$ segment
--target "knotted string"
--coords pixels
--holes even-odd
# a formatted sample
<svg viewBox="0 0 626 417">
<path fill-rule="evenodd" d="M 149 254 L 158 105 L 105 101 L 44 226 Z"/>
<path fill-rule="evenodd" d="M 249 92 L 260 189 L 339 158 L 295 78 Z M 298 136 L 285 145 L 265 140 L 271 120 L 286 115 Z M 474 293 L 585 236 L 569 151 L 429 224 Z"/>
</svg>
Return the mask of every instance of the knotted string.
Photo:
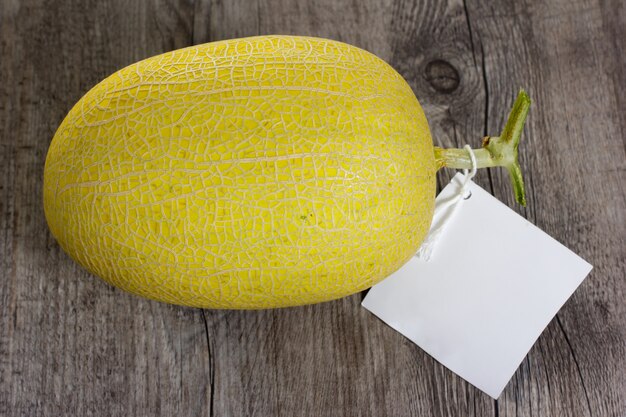
<svg viewBox="0 0 626 417">
<path fill-rule="evenodd" d="M 473 151 L 469 145 L 463 146 L 468 152 L 471 162 L 471 170 L 463 169 L 464 176 L 460 187 L 455 194 L 445 199 L 438 199 L 435 206 L 432 223 L 429 232 L 415 256 L 425 261 L 429 261 L 432 255 L 437 242 L 446 226 L 454 216 L 462 201 L 471 197 L 471 192 L 468 193 L 469 183 L 475 175 L 477 170 L 477 162 Z"/>
</svg>

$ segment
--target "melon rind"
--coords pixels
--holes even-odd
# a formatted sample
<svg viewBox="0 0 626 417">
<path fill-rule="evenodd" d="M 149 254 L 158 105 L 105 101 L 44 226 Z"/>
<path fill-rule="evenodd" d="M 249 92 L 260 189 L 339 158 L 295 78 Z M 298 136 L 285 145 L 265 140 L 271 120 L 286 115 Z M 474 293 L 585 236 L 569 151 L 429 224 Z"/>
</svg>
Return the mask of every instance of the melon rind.
<svg viewBox="0 0 626 417">
<path fill-rule="evenodd" d="M 44 178 L 44 208 L 50 230 L 64 250 L 83 267 L 119 288 L 158 301 L 207 308 L 266 308 L 308 304 L 339 298 L 368 288 L 402 266 L 417 250 L 431 223 L 435 190 L 435 164 L 432 141 L 422 108 L 405 80 L 384 61 L 361 49 L 340 42 L 308 37 L 264 36 L 198 45 L 149 58 L 118 71 L 91 89 L 71 110 L 55 134 L 46 159 Z"/>
</svg>

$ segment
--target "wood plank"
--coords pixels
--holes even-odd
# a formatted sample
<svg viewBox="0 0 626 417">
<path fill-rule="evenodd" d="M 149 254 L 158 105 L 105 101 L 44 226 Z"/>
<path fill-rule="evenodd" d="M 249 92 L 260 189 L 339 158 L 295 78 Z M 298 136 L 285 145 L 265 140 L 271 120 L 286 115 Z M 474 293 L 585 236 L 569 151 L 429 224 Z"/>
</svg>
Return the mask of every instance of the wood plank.
<svg viewBox="0 0 626 417">
<path fill-rule="evenodd" d="M 205 327 L 201 311 L 173 307 L 137 298 L 114 289 L 86 273 L 61 251 L 48 232 L 42 209 L 41 181 L 45 154 L 55 129 L 71 106 L 95 83 L 119 68 L 150 55 L 187 45 L 191 36 L 193 10 L 187 2 L 138 2 L 2 1 L 0 5 L 1 33 L 0 88 L 1 200 L 0 207 L 2 268 L 0 272 L 0 415 L 22 416 L 47 415 L 202 415 L 210 400 L 210 384 L 203 371 L 209 368 Z"/>
<path fill-rule="evenodd" d="M 210 339 L 220 341 L 212 355 L 215 365 L 215 415 L 404 415 L 408 414 L 441 416 L 457 413 L 468 416 L 494 414 L 494 401 L 448 371 L 422 351 L 386 326 L 360 307 L 362 294 L 334 302 L 300 308 L 259 312 L 223 312 L 207 311 Z M 481 75 L 468 39 L 468 28 L 462 4 L 428 4 L 415 8 L 410 2 L 345 1 L 317 1 L 314 5 L 289 1 L 259 1 L 257 17 L 248 10 L 233 15 L 234 5 L 215 2 L 211 11 L 218 16 L 219 24 L 209 15 L 204 19 L 211 22 L 210 38 L 201 41 L 231 38 L 241 33 L 241 27 L 258 29 L 258 34 L 278 33 L 325 36 L 364 47 L 387 60 L 408 79 L 426 108 L 429 119 L 437 131 L 439 144 L 455 145 L 463 138 L 470 138 L 478 145 L 483 134 L 483 105 L 478 97 L 483 93 Z M 423 76 L 424 67 L 437 58 L 447 60 L 462 72 L 464 84 L 451 94 L 440 94 Z M 214 10 L 221 7 L 227 8 L 228 12 Z M 443 52 L 437 45 L 445 45 Z"/>
<path fill-rule="evenodd" d="M 499 415 L 622 415 L 626 407 L 624 376 L 626 347 L 624 335 L 626 311 L 623 300 L 625 268 L 624 186 L 618 175 L 624 171 L 623 116 L 620 122 L 619 101 L 624 84 L 612 72 L 624 62 L 620 54 L 615 54 L 615 36 L 620 20 L 603 20 L 603 4 L 592 0 L 584 3 L 557 1 L 517 3 L 508 7 L 490 2 L 468 6 L 474 37 L 485 57 L 484 73 L 488 98 L 489 130 L 496 131 L 502 123 L 497 115 L 507 108 L 519 85 L 527 87 L 534 102 L 520 153 L 530 192 L 530 206 L 516 210 L 594 265 L 595 269 L 542 335 L 498 403 Z M 495 195 L 513 207 L 513 202 L 505 172 L 492 169 L 492 179 Z M 623 16 L 623 7 L 615 7 L 615 11 Z"/>
</svg>

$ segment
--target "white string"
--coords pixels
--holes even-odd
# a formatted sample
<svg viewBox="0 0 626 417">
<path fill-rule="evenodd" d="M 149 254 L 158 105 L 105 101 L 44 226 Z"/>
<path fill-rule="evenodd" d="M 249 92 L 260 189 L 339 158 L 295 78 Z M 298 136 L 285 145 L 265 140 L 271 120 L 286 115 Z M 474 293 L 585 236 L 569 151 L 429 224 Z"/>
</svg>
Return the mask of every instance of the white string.
<svg viewBox="0 0 626 417">
<path fill-rule="evenodd" d="M 437 242 L 446 226 L 454 216 L 462 201 L 471 197 L 471 192 L 468 196 L 469 183 L 475 175 L 477 170 L 477 164 L 474 152 L 468 144 L 463 147 L 467 150 L 470 157 L 472 167 L 470 171 L 463 169 L 464 176 L 457 192 L 445 200 L 441 199 L 437 199 L 434 211 L 432 224 L 428 234 L 422 244 L 415 256 L 429 262 Z"/>
</svg>

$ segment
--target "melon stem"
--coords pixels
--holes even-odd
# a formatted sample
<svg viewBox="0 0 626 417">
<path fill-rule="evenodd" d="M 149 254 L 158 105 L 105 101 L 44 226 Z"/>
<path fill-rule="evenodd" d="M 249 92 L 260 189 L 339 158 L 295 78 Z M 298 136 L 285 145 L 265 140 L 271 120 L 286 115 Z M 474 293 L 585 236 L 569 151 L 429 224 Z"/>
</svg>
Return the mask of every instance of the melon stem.
<svg viewBox="0 0 626 417">
<path fill-rule="evenodd" d="M 473 150 L 475 156 L 477 168 L 503 167 L 508 170 L 516 200 L 520 205 L 525 206 L 526 202 L 523 177 L 518 160 L 518 147 L 524 125 L 531 102 L 529 96 L 521 89 L 509 115 L 507 122 L 500 136 L 487 136 L 483 138 L 482 148 Z M 468 150 L 454 148 L 446 149 L 435 146 L 434 151 L 438 169 L 445 167 L 459 169 L 472 169 L 472 163 Z"/>
</svg>

